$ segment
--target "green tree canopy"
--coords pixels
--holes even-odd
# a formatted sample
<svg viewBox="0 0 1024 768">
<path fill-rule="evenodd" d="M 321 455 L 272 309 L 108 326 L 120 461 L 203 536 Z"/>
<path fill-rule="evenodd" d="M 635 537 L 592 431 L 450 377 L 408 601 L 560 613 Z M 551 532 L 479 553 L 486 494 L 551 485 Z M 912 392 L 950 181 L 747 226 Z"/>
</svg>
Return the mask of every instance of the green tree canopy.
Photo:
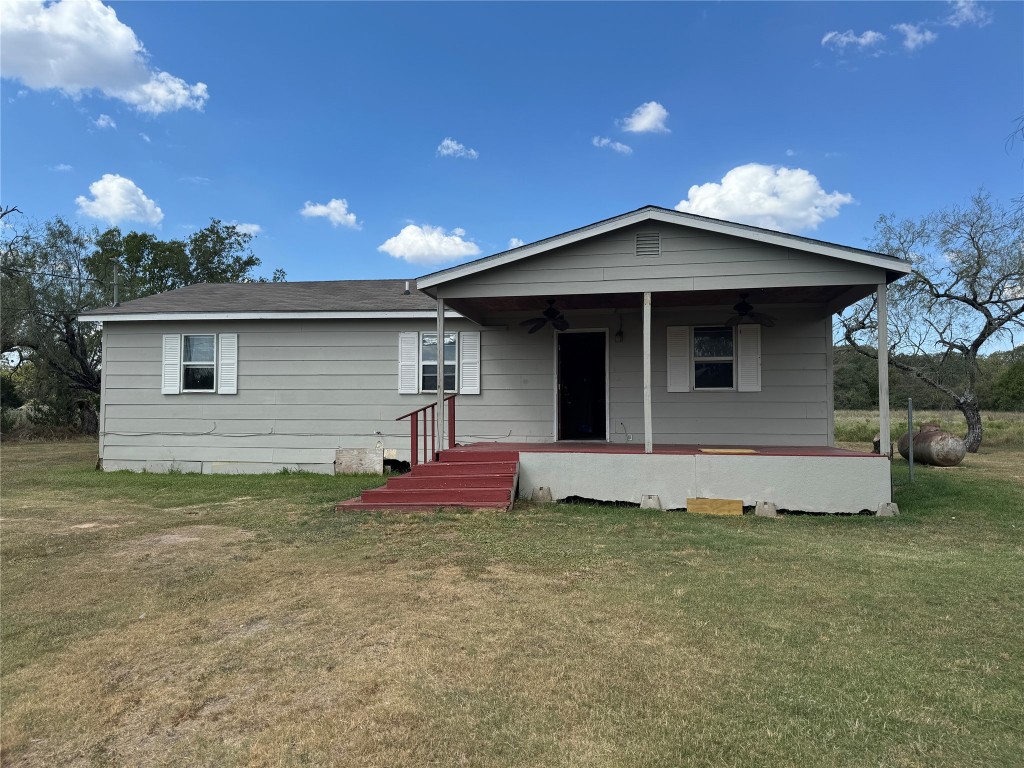
<svg viewBox="0 0 1024 768">
<path fill-rule="evenodd" d="M 252 253 L 250 246 L 253 236 L 213 218 L 208 226 L 194 233 L 184 240 L 160 240 L 150 233 L 130 232 L 124 235 L 116 226 L 96 236 L 94 251 L 85 262 L 90 275 L 108 285 L 108 301 L 112 301 L 113 267 L 117 265 L 120 302 L 200 283 L 237 282 L 267 282 L 266 278 L 256 277 L 253 272 L 261 265 L 261 260 Z M 272 279 L 277 283 L 285 279 L 284 271 L 276 270 Z"/>
<path fill-rule="evenodd" d="M 111 304 L 114 290 L 114 263 L 117 267 L 120 300 L 129 300 L 201 282 L 228 282 L 267 281 L 253 273 L 262 263 L 250 250 L 252 236 L 216 219 L 184 240 L 162 241 L 151 233 L 121 232 L 117 227 L 102 233 L 70 224 L 59 217 L 40 225 L 7 226 L 0 256 L 0 288 L 4 297 L 0 305 L 0 350 L 15 367 L 23 360 L 32 363 L 35 392 L 27 393 L 42 410 L 63 412 L 67 423 L 78 423 L 84 431 L 96 431 L 96 401 L 100 389 L 101 345 L 98 325 L 77 320 L 82 312 Z M 276 270 L 272 280 L 284 281 L 284 271 Z M 3 217 L 17 209 L 4 209 Z"/>
</svg>

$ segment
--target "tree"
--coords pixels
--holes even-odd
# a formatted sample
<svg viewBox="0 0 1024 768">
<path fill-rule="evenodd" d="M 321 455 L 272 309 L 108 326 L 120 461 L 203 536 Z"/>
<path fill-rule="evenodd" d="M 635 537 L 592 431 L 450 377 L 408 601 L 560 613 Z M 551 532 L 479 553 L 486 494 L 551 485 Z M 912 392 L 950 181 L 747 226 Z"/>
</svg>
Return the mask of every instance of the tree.
<svg viewBox="0 0 1024 768">
<path fill-rule="evenodd" d="M 945 395 L 964 416 L 968 427 L 965 441 L 969 452 L 976 452 L 982 441 L 983 432 L 978 393 L 979 359 L 986 345 L 998 339 L 1009 339 L 1024 326 L 1024 210 L 1010 210 L 993 203 L 990 195 L 979 191 L 965 207 L 956 206 L 932 213 L 917 221 L 896 219 L 893 215 L 882 215 L 877 222 L 874 249 L 906 260 L 913 265 L 913 274 L 889 287 L 890 365 Z M 878 342 L 874 296 L 854 306 L 841 318 L 844 341 L 864 355 L 877 356 L 871 345 Z"/>
<path fill-rule="evenodd" d="M 184 241 L 162 241 L 149 233 L 130 232 L 124 236 L 116 227 L 101 234 L 70 225 L 59 217 L 43 224 L 3 230 L 8 235 L 1 251 L 0 276 L 3 301 L 0 306 L 0 351 L 16 365 L 25 360 L 32 364 L 35 401 L 72 423 L 74 419 L 85 433 L 96 432 L 96 408 L 100 386 L 100 335 L 98 325 L 76 320 L 83 311 L 112 304 L 114 283 L 113 264 L 119 265 L 120 298 L 128 300 L 200 282 L 231 282 L 266 281 L 252 274 L 262 262 L 248 249 L 252 236 L 216 220 Z M 285 280 L 284 272 L 276 269 L 273 280 Z M 17 209 L 0 209 L 2 215 Z"/>
<path fill-rule="evenodd" d="M 995 407 L 1004 410 L 1024 410 L 1024 359 L 1019 359 L 1006 368 L 995 382 L 993 388 L 993 400 Z"/>
<path fill-rule="evenodd" d="M 95 252 L 85 261 L 90 274 L 113 287 L 113 269 L 115 262 L 118 270 L 119 300 L 125 301 L 198 283 L 237 282 L 267 282 L 266 278 L 255 277 L 252 272 L 261 265 L 261 260 L 252 253 L 250 246 L 253 236 L 238 230 L 236 226 L 212 219 L 208 226 L 190 235 L 186 240 L 161 241 L 149 233 L 130 232 L 124 236 L 116 226 L 97 236 Z M 279 269 L 274 271 L 273 282 L 283 282 L 286 278 L 284 271 Z M 113 297 L 111 293 L 107 299 L 112 302 Z"/>
<path fill-rule="evenodd" d="M 79 312 L 99 305 L 102 300 L 102 286 L 89 276 L 84 262 L 92 248 L 92 236 L 84 229 L 74 227 L 58 217 L 42 226 L 18 230 L 5 244 L 0 270 L 4 300 L 0 320 L 0 351 L 17 364 L 29 359 L 37 370 L 37 382 L 69 411 L 63 417 L 69 422 L 77 418 L 83 432 L 94 433 L 96 428 L 96 407 L 100 386 L 100 336 L 94 325 L 78 323 Z"/>
</svg>

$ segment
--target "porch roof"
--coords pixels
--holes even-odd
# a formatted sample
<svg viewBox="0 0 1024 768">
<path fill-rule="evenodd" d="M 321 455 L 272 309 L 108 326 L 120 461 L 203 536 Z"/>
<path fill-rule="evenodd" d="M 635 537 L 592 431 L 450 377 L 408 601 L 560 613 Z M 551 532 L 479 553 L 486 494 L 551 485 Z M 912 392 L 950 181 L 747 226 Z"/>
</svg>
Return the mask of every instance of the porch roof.
<svg viewBox="0 0 1024 768">
<path fill-rule="evenodd" d="M 874 292 L 876 284 L 858 285 L 799 286 L 693 291 L 668 291 L 651 293 L 653 309 L 681 308 L 703 308 L 729 310 L 737 301 L 739 292 L 749 294 L 748 301 L 755 306 L 794 306 L 799 305 L 822 306 L 828 314 L 839 311 Z M 445 298 L 445 305 L 461 315 L 479 322 L 495 314 L 521 312 L 539 312 L 546 308 L 551 297 L 543 292 L 535 295 L 458 298 Z M 558 309 L 563 311 L 640 310 L 642 306 L 643 292 L 586 294 L 557 294 Z"/>
</svg>

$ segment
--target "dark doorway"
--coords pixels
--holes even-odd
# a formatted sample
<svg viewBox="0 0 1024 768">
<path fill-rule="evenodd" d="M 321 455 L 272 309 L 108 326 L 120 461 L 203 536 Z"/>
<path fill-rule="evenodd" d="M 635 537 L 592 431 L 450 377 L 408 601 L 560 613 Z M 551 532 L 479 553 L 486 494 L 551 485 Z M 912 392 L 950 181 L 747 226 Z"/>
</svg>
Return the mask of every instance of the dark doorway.
<svg viewBox="0 0 1024 768">
<path fill-rule="evenodd" d="M 573 332 L 557 334 L 558 375 L 558 440 L 606 440 L 606 334 L 602 332 Z"/>
</svg>

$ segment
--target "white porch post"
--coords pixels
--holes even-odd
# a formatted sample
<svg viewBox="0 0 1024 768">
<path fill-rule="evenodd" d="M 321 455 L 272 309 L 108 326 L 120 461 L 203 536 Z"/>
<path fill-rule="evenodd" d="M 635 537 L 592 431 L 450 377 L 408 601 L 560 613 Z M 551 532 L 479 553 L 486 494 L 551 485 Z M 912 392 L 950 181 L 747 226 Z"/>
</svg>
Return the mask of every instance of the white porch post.
<svg viewBox="0 0 1024 768">
<path fill-rule="evenodd" d="M 652 295 L 649 291 L 643 294 L 643 398 L 645 445 L 645 454 L 653 454 L 653 434 L 651 368 L 651 331 Z"/>
<path fill-rule="evenodd" d="M 887 307 L 887 284 L 883 282 L 877 285 L 878 362 L 878 382 L 880 417 L 879 423 L 880 451 L 883 455 L 891 456 L 890 419 L 889 407 L 888 352 Z"/>
<path fill-rule="evenodd" d="M 444 409 L 445 390 L 444 381 L 444 301 L 438 294 L 437 303 L 437 356 L 438 360 L 437 379 L 437 401 L 435 417 L 435 430 L 436 450 L 441 451 L 444 447 L 444 434 L 446 421 Z"/>
</svg>

